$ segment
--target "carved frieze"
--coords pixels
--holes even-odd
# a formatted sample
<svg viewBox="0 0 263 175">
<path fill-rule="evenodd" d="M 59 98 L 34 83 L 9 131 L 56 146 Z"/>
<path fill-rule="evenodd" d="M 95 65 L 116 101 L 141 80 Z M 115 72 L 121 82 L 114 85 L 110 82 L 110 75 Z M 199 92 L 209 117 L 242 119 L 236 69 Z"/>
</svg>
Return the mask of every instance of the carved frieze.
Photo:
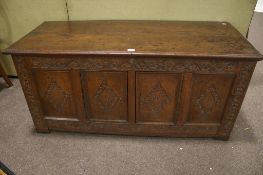
<svg viewBox="0 0 263 175">
<path fill-rule="evenodd" d="M 201 60 L 187 59 L 162 58 L 126 58 L 122 57 L 118 58 L 112 57 L 100 57 L 90 58 L 92 57 L 83 58 L 79 57 L 75 58 L 59 58 L 35 57 L 33 60 L 33 68 L 58 69 L 74 69 L 97 70 L 124 70 L 147 71 L 164 71 L 187 72 L 213 73 L 224 72 L 232 72 L 236 71 L 237 62 L 231 61 Z"/>
</svg>

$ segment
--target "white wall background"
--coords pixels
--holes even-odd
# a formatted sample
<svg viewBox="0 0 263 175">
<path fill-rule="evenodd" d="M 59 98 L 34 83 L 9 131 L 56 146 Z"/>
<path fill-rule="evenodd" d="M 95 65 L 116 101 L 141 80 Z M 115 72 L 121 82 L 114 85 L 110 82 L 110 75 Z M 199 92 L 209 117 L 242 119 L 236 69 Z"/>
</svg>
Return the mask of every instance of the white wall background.
<svg viewBox="0 0 263 175">
<path fill-rule="evenodd" d="M 257 50 L 263 54 L 263 0 L 258 0 L 253 16 L 250 26 L 248 35 L 248 39 L 251 43 Z"/>
<path fill-rule="evenodd" d="M 258 0 L 255 10 L 255 12 L 263 12 L 263 0 Z"/>
</svg>

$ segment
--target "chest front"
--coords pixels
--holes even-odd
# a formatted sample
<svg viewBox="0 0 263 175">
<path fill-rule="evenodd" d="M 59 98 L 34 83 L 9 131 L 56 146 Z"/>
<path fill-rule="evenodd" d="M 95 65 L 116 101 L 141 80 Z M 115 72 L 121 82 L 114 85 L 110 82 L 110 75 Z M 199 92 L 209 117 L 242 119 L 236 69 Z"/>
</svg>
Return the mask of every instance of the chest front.
<svg viewBox="0 0 263 175">
<path fill-rule="evenodd" d="M 70 28 L 63 22 L 46 23 L 30 35 L 17 43 L 6 51 L 12 55 L 25 96 L 37 131 L 42 132 L 53 130 L 94 133 L 152 136 L 197 137 L 213 137 L 221 139 L 228 139 L 238 114 L 257 61 L 262 58 L 249 43 L 239 36 L 231 27 L 226 29 L 225 25 L 182 22 L 97 22 L 72 22 Z M 122 51 L 129 46 L 137 49 L 132 52 Z M 175 34 L 169 34 L 173 28 Z M 228 30 L 230 34 L 222 35 Z M 104 28 L 110 24 L 112 28 Z M 160 28 L 155 30 L 154 26 Z"/>
</svg>

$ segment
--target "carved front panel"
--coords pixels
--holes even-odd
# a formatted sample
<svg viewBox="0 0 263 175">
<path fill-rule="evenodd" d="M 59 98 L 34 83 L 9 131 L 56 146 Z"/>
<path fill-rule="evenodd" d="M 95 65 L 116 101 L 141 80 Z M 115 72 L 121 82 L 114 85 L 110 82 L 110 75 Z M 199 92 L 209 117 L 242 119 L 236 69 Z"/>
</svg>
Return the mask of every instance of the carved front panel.
<svg viewBox="0 0 263 175">
<path fill-rule="evenodd" d="M 133 70 L 138 71 L 160 71 L 185 72 L 208 73 L 215 73 L 236 72 L 237 62 L 231 61 L 214 60 L 208 61 L 210 60 L 185 59 L 180 58 L 178 59 L 166 57 L 158 58 L 159 57 L 154 58 L 134 57 L 136 56 L 130 57 L 113 57 L 115 56 L 107 57 L 94 57 L 88 56 L 82 57 L 78 57 L 70 58 L 65 58 L 61 57 L 57 58 L 43 57 L 37 57 L 33 59 L 33 67 L 37 68 L 56 69 L 82 69 L 94 71 L 102 71 L 106 70 L 121 71 Z"/>
<path fill-rule="evenodd" d="M 233 74 L 193 74 L 190 107 L 189 114 L 187 122 L 192 123 L 220 123 L 227 100 L 229 94 L 232 86 L 235 75 Z"/>
<path fill-rule="evenodd" d="M 42 107 L 44 110 L 44 114 L 46 117 L 67 118 L 74 118 L 78 115 L 75 107 L 73 91 L 71 75 L 70 76 L 70 71 L 58 71 L 38 70 L 34 70 L 33 73 L 42 105 Z"/>
<path fill-rule="evenodd" d="M 177 104 L 179 97 L 180 86 L 181 80 L 181 74 L 169 73 L 162 73 L 160 72 L 156 73 L 144 72 L 140 72 L 136 74 L 136 123 L 144 123 L 169 124 L 174 124 L 175 119 L 177 111 Z"/>
<path fill-rule="evenodd" d="M 99 121 L 107 121 L 122 122 L 127 121 L 127 72 L 95 72 L 83 71 L 82 74 L 82 79 L 83 89 L 85 97 L 85 104 L 87 116 L 90 120 Z"/>
</svg>

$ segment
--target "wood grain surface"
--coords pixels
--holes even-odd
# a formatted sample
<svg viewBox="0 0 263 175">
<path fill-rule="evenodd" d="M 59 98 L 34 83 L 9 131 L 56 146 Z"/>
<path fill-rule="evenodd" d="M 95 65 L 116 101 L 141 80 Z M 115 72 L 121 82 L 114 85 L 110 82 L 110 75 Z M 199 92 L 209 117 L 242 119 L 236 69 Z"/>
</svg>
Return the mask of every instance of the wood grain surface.
<svg viewBox="0 0 263 175">
<path fill-rule="evenodd" d="M 170 21 L 79 21 L 61 22 L 45 22 L 16 43 L 5 50 L 4 53 L 21 54 L 89 54 L 103 55 L 114 54 L 155 55 L 178 56 L 226 57 L 235 58 L 263 59 L 262 57 L 253 47 L 231 24 L 224 22 L 204 22 Z M 135 49 L 135 52 L 128 52 L 127 49 Z"/>
<path fill-rule="evenodd" d="M 81 22 L 46 22 L 13 45 L 8 48 L 4 53 L 11 53 L 37 132 L 47 132 L 51 130 L 96 133 L 148 136 L 197 137 L 212 137 L 227 140 L 232 130 L 240 109 L 256 64 L 263 57 L 251 45 L 248 41 L 244 38 L 228 23 L 212 22 L 184 22 L 150 21 L 85 21 Z M 132 52 L 127 52 L 127 49 L 136 49 Z"/>
</svg>

